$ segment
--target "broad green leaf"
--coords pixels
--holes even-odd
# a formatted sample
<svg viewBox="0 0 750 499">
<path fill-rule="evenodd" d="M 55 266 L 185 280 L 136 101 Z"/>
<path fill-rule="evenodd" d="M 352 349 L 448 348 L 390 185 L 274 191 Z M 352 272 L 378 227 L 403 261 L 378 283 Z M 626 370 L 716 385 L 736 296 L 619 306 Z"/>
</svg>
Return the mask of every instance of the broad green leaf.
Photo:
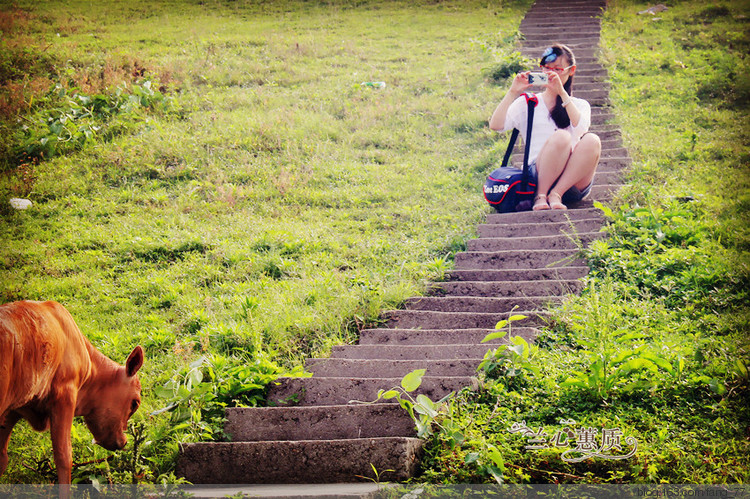
<svg viewBox="0 0 750 499">
<path fill-rule="evenodd" d="M 518 336 L 514 336 L 511 340 L 512 343 L 522 348 L 520 355 L 524 358 L 528 358 L 530 351 L 530 347 L 527 341 L 522 337 Z"/>
<path fill-rule="evenodd" d="M 196 385 L 201 383 L 203 379 L 203 374 L 201 370 L 199 369 L 194 369 L 190 371 L 188 375 L 188 379 L 191 385 Z"/>
<path fill-rule="evenodd" d="M 608 218 L 613 220 L 614 216 L 612 209 L 604 205 L 600 202 L 598 201 L 594 201 L 594 207 L 602 211 L 602 213 Z"/>
<path fill-rule="evenodd" d="M 749 377 L 748 376 L 748 369 L 744 362 L 740 359 L 736 359 L 735 364 L 737 373 L 742 377 L 745 378 Z"/>
<path fill-rule="evenodd" d="M 631 358 L 625 363 L 623 367 L 630 370 L 638 370 L 647 369 L 656 372 L 657 368 L 653 362 L 643 357 L 639 357 L 637 358 Z"/>
<path fill-rule="evenodd" d="M 726 388 L 723 383 L 721 383 L 718 379 L 714 378 L 709 381 L 708 385 L 711 390 L 718 395 L 724 395 L 726 392 Z"/>
<path fill-rule="evenodd" d="M 475 462 L 479 460 L 480 455 L 479 453 L 473 452 L 474 453 L 469 453 L 466 455 L 464 460 L 465 464 L 470 464 Z"/>
<path fill-rule="evenodd" d="M 480 342 L 483 343 L 504 337 L 507 333 L 507 331 L 499 331 L 501 332 L 491 333 L 484 337 L 484 339 Z"/>
<path fill-rule="evenodd" d="M 416 430 L 417 428 L 417 434 L 418 438 L 422 438 L 430 434 L 431 434 L 429 422 L 428 422 L 420 417 L 419 419 L 415 420 Z"/>
<path fill-rule="evenodd" d="M 498 322 L 497 322 L 494 329 L 498 330 L 503 328 L 510 322 L 507 320 L 502 320 Z"/>
<path fill-rule="evenodd" d="M 575 386 L 583 388 L 587 388 L 589 386 L 588 385 L 585 380 L 577 378 L 570 377 L 561 383 L 561 386 L 565 387 L 566 386 Z"/>
<path fill-rule="evenodd" d="M 516 321 L 522 320 L 527 318 L 527 316 L 518 314 L 519 315 L 516 315 L 510 316 L 508 320 L 511 322 Z"/>
<path fill-rule="evenodd" d="M 502 454 L 494 445 L 490 444 L 488 446 L 487 453 L 489 457 L 492 461 L 501 471 L 505 471 L 504 460 Z"/>
<path fill-rule="evenodd" d="M 508 347 L 508 350 L 512 351 L 518 355 L 519 357 L 523 355 L 524 350 L 524 346 L 522 345 L 516 345 Z"/>
<path fill-rule="evenodd" d="M 157 387 L 153 389 L 154 392 L 157 397 L 166 399 L 171 398 L 175 395 L 173 388 L 165 385 L 161 387 Z"/>
<path fill-rule="evenodd" d="M 452 441 L 452 445 L 456 445 L 461 446 L 465 441 L 465 435 L 460 431 L 456 430 L 449 433 L 449 437 Z"/>
<path fill-rule="evenodd" d="M 654 384 L 648 380 L 638 380 L 630 383 L 626 385 L 622 388 L 625 392 L 629 393 L 637 389 L 642 389 L 651 387 Z"/>
<path fill-rule="evenodd" d="M 622 342 L 634 339 L 638 339 L 642 338 L 646 335 L 645 334 L 641 332 L 631 332 L 618 337 L 618 342 Z"/>
<path fill-rule="evenodd" d="M 379 394 L 380 398 L 386 399 L 386 400 L 390 399 L 395 398 L 400 394 L 397 390 L 389 390 Z"/>
<path fill-rule="evenodd" d="M 414 413 L 413 405 L 411 401 L 404 399 L 399 397 L 397 400 L 398 400 L 400 406 L 407 411 L 412 420 L 416 421 L 416 417 Z"/>
<path fill-rule="evenodd" d="M 194 369 L 201 366 L 206 361 L 206 357 L 204 356 L 203 356 L 191 363 L 189 367 L 192 369 Z"/>
<path fill-rule="evenodd" d="M 498 484 L 503 484 L 504 482 L 502 470 L 494 466 L 488 466 L 486 469 L 493 477 Z"/>
<path fill-rule="evenodd" d="M 673 373 L 673 367 L 671 363 L 666 359 L 652 353 L 645 353 L 641 355 L 651 361 L 659 367 L 670 373 Z"/>
<path fill-rule="evenodd" d="M 613 357 L 611 362 L 614 364 L 617 364 L 622 362 L 632 357 L 637 354 L 637 353 L 631 350 L 626 350 L 622 351 L 614 357 Z"/>
<path fill-rule="evenodd" d="M 422 378 L 427 371 L 424 369 L 418 369 L 411 372 L 404 376 L 404 377 L 401 381 L 401 385 L 407 392 L 411 392 L 415 390 L 420 386 L 422 382 Z"/>
<path fill-rule="evenodd" d="M 425 414 L 433 418 L 437 416 L 437 412 L 435 404 L 427 397 L 423 394 L 419 394 L 416 399 L 417 404 L 415 405 L 415 409 L 418 413 Z"/>
</svg>

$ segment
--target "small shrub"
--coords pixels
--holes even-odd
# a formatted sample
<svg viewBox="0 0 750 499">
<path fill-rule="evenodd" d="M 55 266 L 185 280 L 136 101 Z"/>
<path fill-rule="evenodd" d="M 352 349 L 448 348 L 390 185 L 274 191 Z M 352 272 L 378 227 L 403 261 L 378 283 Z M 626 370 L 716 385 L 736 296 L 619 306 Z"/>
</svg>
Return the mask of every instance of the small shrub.
<svg viewBox="0 0 750 499">
<path fill-rule="evenodd" d="M 513 51 L 509 52 L 502 52 L 496 55 L 496 61 L 491 65 L 483 69 L 483 75 L 490 81 L 496 84 L 503 84 L 508 79 L 515 76 L 519 72 L 529 69 L 533 64 L 529 59 L 521 55 L 519 52 Z"/>
</svg>

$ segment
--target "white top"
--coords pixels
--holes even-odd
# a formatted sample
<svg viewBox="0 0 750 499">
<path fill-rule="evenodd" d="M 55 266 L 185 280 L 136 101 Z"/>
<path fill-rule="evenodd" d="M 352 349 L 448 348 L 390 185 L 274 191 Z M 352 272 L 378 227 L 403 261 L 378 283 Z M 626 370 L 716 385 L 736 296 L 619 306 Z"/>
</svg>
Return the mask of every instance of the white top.
<svg viewBox="0 0 750 499">
<path fill-rule="evenodd" d="M 558 128 L 545 104 L 541 94 L 536 94 L 539 101 L 535 109 L 529 157 L 529 164 L 535 161 L 543 146 L 549 138 Z M 513 102 L 509 108 L 506 117 L 503 132 L 517 128 L 525 142 L 527 130 L 527 105 L 526 98 L 522 95 Z M 575 105 L 581 115 L 578 126 L 574 127 L 571 125 L 564 129 L 571 133 L 571 150 L 579 142 L 581 138 L 589 129 L 591 121 L 591 109 L 589 103 L 583 99 L 571 97 L 571 102 L 568 106 Z"/>
</svg>

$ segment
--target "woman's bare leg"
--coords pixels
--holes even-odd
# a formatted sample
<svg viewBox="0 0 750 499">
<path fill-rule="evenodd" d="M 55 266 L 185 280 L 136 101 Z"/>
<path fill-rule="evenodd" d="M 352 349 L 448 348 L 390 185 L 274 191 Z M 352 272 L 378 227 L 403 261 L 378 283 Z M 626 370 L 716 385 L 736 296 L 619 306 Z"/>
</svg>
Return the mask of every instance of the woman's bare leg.
<svg viewBox="0 0 750 499">
<path fill-rule="evenodd" d="M 537 158 L 537 195 L 547 195 L 555 182 L 561 175 L 566 168 L 570 155 L 571 137 L 569 132 L 562 130 L 558 130 L 546 141 Z"/>
<path fill-rule="evenodd" d="M 556 183 L 549 193 L 551 203 L 555 203 L 560 201 L 563 194 L 570 188 L 574 186 L 581 190 L 585 189 L 592 181 L 597 168 L 601 152 L 601 142 L 597 134 L 587 133 L 576 146 L 569 158 Z"/>
</svg>

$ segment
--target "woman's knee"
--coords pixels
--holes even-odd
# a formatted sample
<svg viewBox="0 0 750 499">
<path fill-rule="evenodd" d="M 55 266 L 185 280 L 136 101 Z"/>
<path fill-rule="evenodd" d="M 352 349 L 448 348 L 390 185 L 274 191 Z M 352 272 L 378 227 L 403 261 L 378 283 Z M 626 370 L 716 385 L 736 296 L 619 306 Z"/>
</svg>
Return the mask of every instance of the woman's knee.
<svg viewBox="0 0 750 499">
<path fill-rule="evenodd" d="M 598 156 L 600 155 L 602 147 L 601 142 L 599 136 L 593 133 L 586 133 L 581 139 L 579 143 L 576 147 L 576 149 L 581 148 L 585 151 L 591 154 Z"/>
<path fill-rule="evenodd" d="M 566 148 L 569 150 L 571 146 L 572 137 L 569 131 L 563 130 L 556 130 L 548 139 L 545 145 L 552 148 L 556 150 L 563 150 Z"/>
</svg>

